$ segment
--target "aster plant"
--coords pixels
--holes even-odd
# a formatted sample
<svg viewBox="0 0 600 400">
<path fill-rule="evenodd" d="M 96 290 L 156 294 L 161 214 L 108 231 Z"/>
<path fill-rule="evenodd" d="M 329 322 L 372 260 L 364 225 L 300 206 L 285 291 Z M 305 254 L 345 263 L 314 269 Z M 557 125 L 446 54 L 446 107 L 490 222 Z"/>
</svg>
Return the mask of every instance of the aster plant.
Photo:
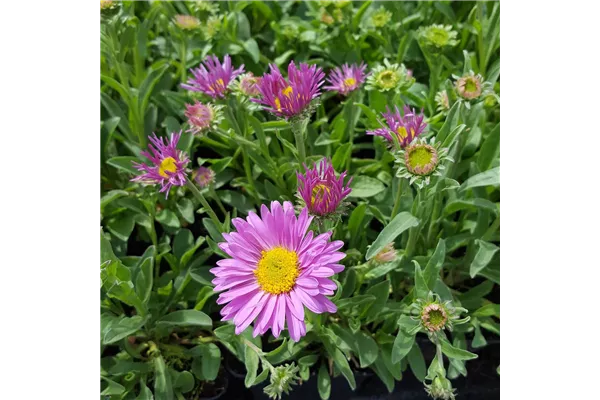
<svg viewBox="0 0 600 400">
<path fill-rule="evenodd" d="M 223 63 L 214 55 L 207 56 L 204 62 L 197 68 L 189 70 L 193 75 L 186 84 L 181 84 L 181 87 L 190 91 L 201 92 L 215 99 L 220 98 L 224 98 L 229 91 L 230 84 L 236 77 L 244 72 L 244 65 L 242 64 L 239 68 L 235 69 L 232 67 L 231 58 L 228 54 L 223 57 Z"/>
<path fill-rule="evenodd" d="M 424 121 L 424 115 L 407 106 L 403 106 L 403 114 L 396 105 L 394 113 L 386 106 L 387 112 L 381 114 L 386 122 L 379 121 L 382 127 L 377 129 L 367 131 L 365 134 L 383 137 L 392 148 L 399 149 L 404 148 L 425 131 L 427 125 Z"/>
<path fill-rule="evenodd" d="M 341 67 L 334 68 L 329 74 L 327 78 L 329 84 L 323 88 L 333 91 L 336 91 L 346 97 L 349 93 L 358 89 L 365 81 L 367 75 L 365 72 L 366 66 L 363 61 L 360 65 L 354 64 L 351 65 L 345 64 Z"/>
<path fill-rule="evenodd" d="M 453 162 L 454 160 L 448 156 L 448 148 L 442 148 L 440 143 L 436 141 L 434 137 L 429 140 L 425 139 L 419 139 L 412 142 L 404 148 L 399 150 L 396 154 L 396 163 L 399 164 L 396 176 L 401 178 L 405 178 L 409 180 L 409 184 L 415 184 L 419 189 L 429 184 L 432 176 L 442 176 L 442 172 L 445 168 L 444 162 L 448 161 Z"/>
<path fill-rule="evenodd" d="M 375 66 L 367 78 L 365 89 L 370 90 L 374 90 L 384 92 L 389 91 L 402 92 L 407 90 L 414 84 L 415 80 L 413 77 L 408 74 L 408 71 L 404 64 L 390 63 L 388 59 L 384 59 L 383 65 Z"/>
</svg>

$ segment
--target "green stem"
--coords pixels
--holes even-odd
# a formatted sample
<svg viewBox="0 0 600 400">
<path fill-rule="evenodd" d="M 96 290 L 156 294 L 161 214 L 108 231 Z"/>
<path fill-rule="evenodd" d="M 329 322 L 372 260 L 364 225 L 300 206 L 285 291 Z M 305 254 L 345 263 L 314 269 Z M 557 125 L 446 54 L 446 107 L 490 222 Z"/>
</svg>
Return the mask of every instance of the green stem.
<svg viewBox="0 0 600 400">
<path fill-rule="evenodd" d="M 404 188 L 404 184 L 405 178 L 399 178 L 398 185 L 398 190 L 396 196 L 395 202 L 393 208 L 390 218 L 391 221 L 398 213 L 400 206 L 401 201 L 400 201 Z"/>
<path fill-rule="evenodd" d="M 301 165 L 305 163 L 306 157 L 306 153 L 304 139 L 305 131 L 308 124 L 308 118 L 304 118 L 304 119 L 290 123 L 292 132 L 293 132 L 296 144 L 296 147 L 298 151 L 298 160 Z"/>
<path fill-rule="evenodd" d="M 417 241 L 421 226 L 420 222 L 419 225 L 415 227 L 410 228 L 409 231 L 408 241 L 405 250 L 405 254 L 408 259 L 414 254 Z M 412 214 L 419 218 L 418 212 L 421 208 L 420 203 L 422 199 L 422 190 L 417 188 L 417 195 L 414 203 L 413 204 Z"/>
<path fill-rule="evenodd" d="M 210 192 L 212 197 L 214 198 L 223 214 L 226 214 L 226 211 L 224 207 L 214 188 L 215 187 L 211 185 L 209 188 L 209 192 Z"/>
<path fill-rule="evenodd" d="M 186 82 L 186 76 L 187 72 L 186 68 L 187 62 L 187 37 L 184 37 L 182 41 L 181 50 L 180 65 L 181 69 L 180 72 L 181 80 L 182 82 Z"/>
<path fill-rule="evenodd" d="M 202 194 L 190 179 L 186 176 L 186 185 L 190 190 L 196 198 L 202 205 L 209 215 L 209 216 L 216 225 L 219 232 L 223 233 L 223 228 L 221 223 L 211 207 Z"/>
<path fill-rule="evenodd" d="M 434 235 L 433 235 L 436 230 L 435 228 L 437 219 L 441 210 L 441 202 L 438 194 L 434 194 L 434 203 L 433 210 L 431 216 L 431 220 L 428 228 L 426 240 L 428 244 L 429 243 L 433 240 Z"/>
</svg>

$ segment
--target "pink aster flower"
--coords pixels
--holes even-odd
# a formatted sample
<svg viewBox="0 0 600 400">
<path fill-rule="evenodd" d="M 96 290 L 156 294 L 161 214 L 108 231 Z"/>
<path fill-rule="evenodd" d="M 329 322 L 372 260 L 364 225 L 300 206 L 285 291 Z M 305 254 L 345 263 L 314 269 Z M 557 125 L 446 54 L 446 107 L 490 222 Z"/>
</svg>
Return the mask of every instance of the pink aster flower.
<svg viewBox="0 0 600 400">
<path fill-rule="evenodd" d="M 132 181 L 148 184 L 160 184 L 162 187 L 159 192 L 165 192 L 167 198 L 169 190 L 173 186 L 182 186 L 186 184 L 187 173 L 185 168 L 189 161 L 187 155 L 176 148 L 178 142 L 181 136 L 181 132 L 177 133 L 172 133 L 169 142 L 163 138 L 159 138 L 154 134 L 148 138 L 152 142 L 148 146 L 152 153 L 143 150 L 141 154 L 150 160 L 153 165 L 142 163 L 132 162 L 133 166 L 144 173 L 130 180 Z"/>
<path fill-rule="evenodd" d="M 344 64 L 341 68 L 337 67 L 330 71 L 327 81 L 331 84 L 330 85 L 323 88 L 333 91 L 337 91 L 344 96 L 360 87 L 361 84 L 364 83 L 366 76 L 365 72 L 366 66 L 362 61 L 360 65 L 352 64 L 353 65 Z"/>
<path fill-rule="evenodd" d="M 214 98 L 224 98 L 228 90 L 229 84 L 240 74 L 244 72 L 244 67 L 243 63 L 238 69 L 233 69 L 230 56 L 225 54 L 223 65 L 215 55 L 208 56 L 199 68 L 189 70 L 194 75 L 189 79 L 187 84 L 181 84 L 182 88 L 193 91 L 202 92 Z"/>
<path fill-rule="evenodd" d="M 268 111 L 280 117 L 293 117 L 299 115 L 304 111 L 308 109 L 313 99 L 317 98 L 320 94 L 320 90 L 325 76 L 321 68 L 314 65 L 309 65 L 305 63 L 301 63 L 298 69 L 292 60 L 288 66 L 288 79 L 283 78 L 277 66 L 273 64 L 270 65 L 270 73 L 264 74 L 262 78 L 257 84 L 258 90 L 260 94 L 260 98 L 253 98 L 252 101 L 263 104 Z"/>
<path fill-rule="evenodd" d="M 215 178 L 215 174 L 212 169 L 205 167 L 201 166 L 193 172 L 192 177 L 201 188 L 207 187 L 214 182 Z"/>
<path fill-rule="evenodd" d="M 347 172 L 342 173 L 337 179 L 335 171 L 331 163 L 328 159 L 324 158 L 318 165 L 315 162 L 312 169 L 307 168 L 305 164 L 306 174 L 297 173 L 298 183 L 298 194 L 302 199 L 311 215 L 324 216 L 336 213 L 345 197 L 351 192 L 350 185 L 352 178 L 349 179 L 345 187 L 344 182 Z"/>
<path fill-rule="evenodd" d="M 304 318 L 304 306 L 315 313 L 335 313 L 338 307 L 325 296 L 333 295 L 338 286 L 329 278 L 343 270 L 344 266 L 338 263 L 346 255 L 338 250 L 344 245 L 342 241 L 329 241 L 333 232 L 327 232 L 315 237 L 312 231 L 307 232 L 312 219 L 304 208 L 297 218 L 292 203 L 272 201 L 270 209 L 262 204 L 260 217 L 251 211 L 246 219 L 235 218 L 231 221 L 237 232 L 223 234 L 225 241 L 218 245 L 230 258 L 217 261 L 217 267 L 210 270 L 216 277 L 213 281 L 215 291 L 222 291 L 216 304 L 227 304 L 220 310 L 224 320 L 234 320 L 236 334 L 240 334 L 254 321 L 253 336 L 262 335 L 270 329 L 276 338 L 287 325 L 291 339 L 296 342 L 307 333 Z"/>
<path fill-rule="evenodd" d="M 403 109 L 403 117 L 396 105 L 394 114 L 386 106 L 387 112 L 382 114 L 386 121 L 387 125 L 381 122 L 382 128 L 370 131 L 366 131 L 368 135 L 374 135 L 383 137 L 393 144 L 394 142 L 392 135 L 396 137 L 402 148 L 409 144 L 424 131 L 427 125 L 424 121 L 424 117 L 423 113 L 417 114 L 415 110 L 405 105 Z"/>
</svg>

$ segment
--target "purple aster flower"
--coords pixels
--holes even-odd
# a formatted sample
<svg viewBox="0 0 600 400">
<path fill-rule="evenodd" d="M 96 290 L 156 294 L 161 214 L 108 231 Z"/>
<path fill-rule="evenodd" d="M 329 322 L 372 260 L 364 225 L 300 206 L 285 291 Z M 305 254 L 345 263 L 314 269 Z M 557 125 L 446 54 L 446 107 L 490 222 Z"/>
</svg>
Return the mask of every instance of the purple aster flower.
<svg viewBox="0 0 600 400">
<path fill-rule="evenodd" d="M 218 296 L 217 304 L 227 304 L 220 310 L 224 320 L 234 320 L 236 334 L 240 334 L 254 321 L 253 336 L 262 335 L 270 329 L 277 338 L 286 325 L 292 340 L 298 342 L 306 333 L 304 306 L 314 313 L 335 313 L 338 307 L 325 296 L 333 295 L 338 286 L 329 278 L 343 270 L 344 266 L 338 263 L 346 255 L 339 251 L 343 245 L 342 241 L 329 241 L 333 232 L 327 232 L 315 237 L 312 231 L 307 232 L 312 219 L 304 208 L 297 218 L 291 202 L 280 203 L 274 200 L 269 208 L 262 204 L 260 217 L 251 211 L 246 219 L 235 218 L 231 221 L 237 232 L 223 234 L 225 242 L 219 243 L 219 247 L 232 258 L 217 261 L 217 267 L 210 270 L 216 277 L 213 281 L 215 291 L 225 291 Z"/>
<path fill-rule="evenodd" d="M 192 177 L 201 188 L 207 187 L 214 182 L 215 178 L 215 174 L 212 169 L 205 167 L 201 166 L 193 172 Z"/>
<path fill-rule="evenodd" d="M 189 79 L 187 84 L 181 84 L 182 88 L 193 91 L 202 92 L 214 98 L 224 98 L 229 86 L 230 82 L 234 80 L 238 75 L 244 72 L 244 67 L 243 63 L 238 69 L 233 69 L 231 63 L 231 59 L 229 55 L 225 55 L 223 65 L 215 55 L 207 56 L 205 61 L 198 68 L 190 70 L 194 77 Z"/>
<path fill-rule="evenodd" d="M 258 89 L 261 97 L 251 99 L 253 101 L 264 105 L 269 112 L 281 117 L 293 117 L 298 115 L 307 109 L 313 100 L 320 95 L 320 90 L 325 76 L 321 68 L 314 65 L 309 65 L 305 63 L 301 63 L 298 69 L 292 60 L 288 66 L 288 79 L 283 78 L 277 66 L 273 64 L 270 65 L 270 73 L 266 73 L 257 84 Z"/>
<path fill-rule="evenodd" d="M 173 186 L 181 186 L 185 185 L 187 176 L 185 168 L 189 161 L 187 155 L 181 151 L 176 149 L 177 144 L 181 136 L 181 132 L 177 133 L 172 133 L 168 142 L 163 138 L 159 138 L 154 134 L 148 138 L 152 143 L 148 146 L 152 153 L 142 151 L 141 154 L 150 160 L 153 165 L 142 163 L 132 162 L 133 166 L 144 173 L 130 180 L 132 181 L 148 184 L 160 184 L 162 187 L 159 192 L 165 192 L 167 198 L 169 190 Z"/>
<path fill-rule="evenodd" d="M 325 86 L 324 88 L 329 90 L 336 91 L 345 96 L 349 93 L 359 88 L 362 83 L 364 83 L 367 74 L 365 74 L 366 65 L 362 61 L 360 65 L 352 64 L 353 65 L 344 64 L 341 68 L 337 67 L 330 71 L 327 81 L 330 83 L 330 86 Z"/>
<path fill-rule="evenodd" d="M 402 148 L 409 144 L 424 131 L 427 125 L 424 121 L 424 117 L 423 113 L 417 114 L 415 110 L 405 105 L 403 109 L 404 116 L 401 115 L 397 105 L 393 114 L 387 106 L 387 113 L 381 113 L 386 120 L 387 126 L 381 122 L 382 128 L 376 129 L 371 131 L 367 131 L 367 135 L 374 135 L 383 137 L 393 144 L 394 142 L 392 135 L 396 137 Z"/>
<path fill-rule="evenodd" d="M 331 163 L 328 159 L 324 158 L 318 165 L 315 162 L 312 169 L 307 168 L 305 164 L 306 174 L 297 173 L 298 183 L 298 191 L 299 197 L 303 200 L 311 215 L 322 216 L 326 216 L 337 212 L 345 197 L 351 192 L 350 185 L 352 178 L 349 179 L 345 187 L 344 182 L 347 172 L 342 173 L 337 179 L 335 171 Z"/>
</svg>

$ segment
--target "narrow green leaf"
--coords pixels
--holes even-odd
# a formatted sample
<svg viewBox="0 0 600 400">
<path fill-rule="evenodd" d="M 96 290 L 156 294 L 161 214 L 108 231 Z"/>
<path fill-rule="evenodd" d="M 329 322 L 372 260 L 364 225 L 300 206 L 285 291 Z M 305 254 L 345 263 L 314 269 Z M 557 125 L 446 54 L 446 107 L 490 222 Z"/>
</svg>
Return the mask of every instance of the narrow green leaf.
<svg viewBox="0 0 600 400">
<path fill-rule="evenodd" d="M 492 130 L 481 146 L 477 160 L 478 166 L 480 171 L 485 171 L 490 169 L 494 162 L 499 156 L 500 148 L 500 124 L 498 123 Z"/>
<path fill-rule="evenodd" d="M 440 339 L 441 341 L 442 352 L 450 358 L 461 360 L 468 360 L 478 358 L 478 355 L 462 349 L 453 346 L 445 339 Z"/>
<path fill-rule="evenodd" d="M 498 186 L 500 183 L 500 167 L 497 167 L 486 171 L 470 177 L 461 185 L 460 190 L 464 191 L 471 188 L 487 186 Z"/>
<path fill-rule="evenodd" d="M 388 243 L 393 242 L 396 238 L 398 236 L 407 229 L 418 225 L 420 221 L 408 212 L 401 212 L 384 228 L 367 251 L 366 256 L 366 260 L 369 260 L 381 251 Z"/>
<path fill-rule="evenodd" d="M 423 272 L 423 276 L 427 285 L 427 287 L 433 289 L 436 281 L 440 274 L 444 261 L 446 252 L 445 239 L 440 239 L 433 254 L 429 260 Z"/>
<path fill-rule="evenodd" d="M 137 162 L 141 161 L 136 157 L 124 156 L 116 156 L 118 157 L 113 157 L 107 160 L 106 163 L 116 168 L 129 174 L 138 175 L 140 172 L 132 166 L 132 162 Z"/>
<path fill-rule="evenodd" d="M 197 310 L 179 310 L 166 315 L 158 320 L 156 324 L 167 326 L 198 326 L 208 328 L 212 328 L 212 321 L 209 316 L 202 312 Z"/>
<path fill-rule="evenodd" d="M 478 249 L 476 254 L 470 266 L 470 275 L 473 279 L 481 270 L 487 266 L 494 256 L 499 249 L 500 248 L 492 243 L 487 242 L 480 240 L 475 240 L 478 245 Z"/>
<path fill-rule="evenodd" d="M 392 352 L 392 356 L 391 360 L 393 364 L 399 363 L 403 358 L 407 356 L 413 345 L 415 341 L 415 336 L 406 334 L 400 329 L 394 341 Z"/>
<path fill-rule="evenodd" d="M 385 190 L 385 186 L 380 180 L 366 176 L 359 175 L 354 178 L 351 184 L 352 192 L 348 195 L 351 197 L 365 198 L 374 196 L 380 193 Z"/>
<path fill-rule="evenodd" d="M 424 381 L 426 374 L 427 367 L 421 350 L 418 345 L 414 345 L 409 352 L 407 356 L 408 362 L 411 370 L 415 376 L 419 381 Z"/>
<path fill-rule="evenodd" d="M 430 289 L 427 284 L 423 275 L 423 273 L 417 261 L 413 260 L 415 267 L 415 280 L 414 293 L 415 299 L 426 299 Z"/>
<path fill-rule="evenodd" d="M 244 360 L 247 372 L 245 378 L 244 383 L 247 388 L 251 387 L 254 383 L 257 376 L 257 372 L 259 363 L 259 358 L 255 351 L 248 346 L 246 346 L 244 352 Z"/>
<path fill-rule="evenodd" d="M 174 396 L 172 386 L 170 374 L 168 373 L 166 365 L 162 356 L 160 355 L 154 358 L 154 393 L 157 399 L 174 400 Z"/>
<path fill-rule="evenodd" d="M 319 369 L 318 375 L 318 379 L 317 383 L 319 395 L 322 400 L 328 400 L 330 396 L 331 390 L 331 382 L 329 374 L 324 364 L 322 364 Z"/>
<path fill-rule="evenodd" d="M 354 336 L 358 350 L 361 368 L 365 368 L 374 363 L 377 358 L 378 354 L 378 348 L 377 344 L 373 338 L 365 333 L 359 330 Z"/>
</svg>

